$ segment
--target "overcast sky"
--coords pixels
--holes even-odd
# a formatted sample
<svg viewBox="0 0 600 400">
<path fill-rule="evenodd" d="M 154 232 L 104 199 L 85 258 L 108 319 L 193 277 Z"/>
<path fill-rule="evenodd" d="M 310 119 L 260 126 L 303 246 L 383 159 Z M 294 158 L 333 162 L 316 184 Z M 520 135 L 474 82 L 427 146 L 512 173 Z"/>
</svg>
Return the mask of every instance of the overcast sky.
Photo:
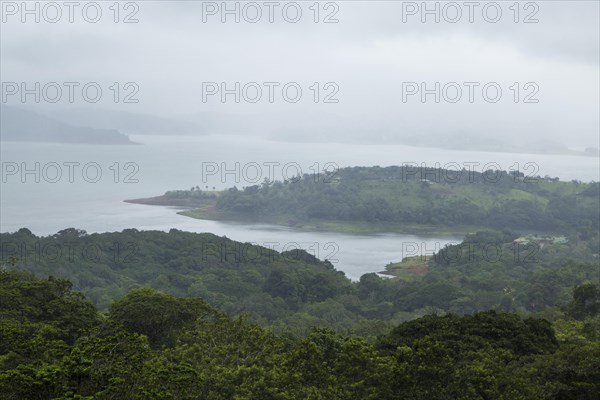
<svg viewBox="0 0 600 400">
<path fill-rule="evenodd" d="M 76 95 L 73 106 L 90 108 L 99 107 L 200 120 L 208 114 L 251 116 L 254 129 L 271 136 L 301 135 L 304 140 L 323 140 L 324 136 L 342 140 L 392 140 L 415 135 L 478 136 L 522 141 L 551 140 L 575 146 L 598 146 L 599 124 L 599 1 L 562 1 L 512 2 L 480 2 L 473 10 L 473 22 L 469 22 L 470 10 L 462 1 L 449 5 L 439 2 L 440 22 L 436 24 L 434 15 L 421 15 L 422 2 L 321 1 L 317 24 L 313 1 L 299 2 L 302 15 L 297 23 L 288 22 L 296 17 L 296 6 L 281 1 L 273 10 L 274 23 L 269 23 L 269 7 L 262 1 L 257 2 L 263 16 L 255 24 L 245 21 L 256 17 L 256 7 L 239 3 L 240 23 L 234 22 L 235 15 L 226 15 L 226 23 L 221 22 L 221 2 L 136 1 L 126 9 L 123 1 L 118 20 L 133 12 L 139 23 L 114 23 L 113 1 L 101 2 L 102 16 L 97 24 L 84 21 L 81 8 L 74 9 L 74 23 L 68 23 L 68 9 L 62 5 L 62 18 L 54 24 L 43 20 L 54 18 L 55 10 L 48 7 L 37 24 L 32 14 L 22 23 L 21 2 L 2 2 L 1 54 L 1 82 L 81 82 L 99 82 L 104 91 L 102 101 L 92 105 Z M 237 83 L 258 82 L 264 95 L 256 104 L 243 99 L 236 105 L 233 95 L 227 95 L 225 104 L 218 93 L 203 100 L 203 82 L 225 82 L 230 89 Z M 138 104 L 113 104 L 110 82 L 135 82 L 139 87 Z M 302 96 L 296 104 L 283 99 L 281 87 L 292 81 L 302 88 Z M 440 85 L 440 102 L 436 104 L 434 93 L 420 98 L 421 83 L 433 90 L 437 81 Z M 268 101 L 268 88 L 263 82 L 276 82 L 273 104 Z M 57 104 L 40 103 L 46 107 L 67 107 L 66 94 Z M 472 82 L 474 98 L 469 102 L 469 88 L 463 82 Z M 463 95 L 456 103 L 456 84 L 460 86 Z M 488 100 L 482 95 L 482 87 L 489 83 Z M 498 101 L 494 103 L 496 86 L 503 91 Z M 18 95 L 12 95 L 7 102 L 19 105 Z M 322 102 L 328 93 L 337 103 Z M 317 86 L 319 90 L 319 103 L 313 102 Z M 328 16 L 338 23 L 323 23 Z M 497 3 L 503 15 L 496 18 Z M 427 2 L 430 9 L 436 8 L 436 2 Z M 246 95 L 255 96 L 252 85 Z M 35 105 L 29 96 L 26 106 Z M 121 87 L 121 97 L 129 92 Z M 457 3 L 462 16 L 457 18 Z M 93 7 L 87 13 L 93 19 Z"/>
</svg>

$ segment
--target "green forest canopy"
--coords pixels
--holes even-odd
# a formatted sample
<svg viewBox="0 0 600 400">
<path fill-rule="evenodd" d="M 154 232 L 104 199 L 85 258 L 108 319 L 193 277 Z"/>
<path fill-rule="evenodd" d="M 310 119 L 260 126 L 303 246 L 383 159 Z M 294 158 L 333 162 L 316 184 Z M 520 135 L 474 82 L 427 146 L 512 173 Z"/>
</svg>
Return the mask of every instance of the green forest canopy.
<svg viewBox="0 0 600 400">
<path fill-rule="evenodd" d="M 520 317 L 514 314 L 490 311 L 464 316 L 449 315 L 443 316 L 430 315 L 402 324 L 372 340 L 342 335 L 326 329 L 315 329 L 303 338 L 292 339 L 276 335 L 241 318 L 232 319 L 199 298 L 177 298 L 151 288 L 138 288 L 112 303 L 105 314 L 100 312 L 78 292 L 73 291 L 69 281 L 55 278 L 37 279 L 31 273 L 0 271 L 0 392 L 5 400 L 38 399 L 132 399 L 262 399 L 384 400 L 407 399 L 596 399 L 600 389 L 600 342 L 598 313 L 575 321 L 568 313 L 552 325 L 543 319 Z M 594 284 L 572 299 L 572 303 L 600 304 L 600 290 Z"/>
<path fill-rule="evenodd" d="M 283 181 L 269 181 L 239 189 L 235 187 L 219 192 L 203 191 L 199 189 L 170 191 L 160 198 L 166 204 L 201 208 L 181 213 L 192 217 L 212 219 L 250 220 L 300 226 L 335 221 L 355 224 L 360 222 L 376 224 L 382 229 L 394 231 L 406 225 L 453 228 L 456 232 L 462 227 L 532 230 L 544 232 L 592 231 L 600 229 L 600 183 L 564 182 L 556 178 L 527 176 L 521 172 L 492 170 L 480 172 L 466 170 L 456 171 L 438 168 L 428 168 L 405 166 L 385 167 L 348 167 L 325 174 L 307 174 Z"/>
<path fill-rule="evenodd" d="M 74 229 L 67 229 L 46 237 L 38 237 L 25 228 L 17 232 L 0 234 L 1 260 L 10 269 L 29 271 L 41 277 L 53 276 L 70 279 L 74 287 L 102 310 L 106 310 L 111 302 L 140 287 L 151 287 L 177 297 L 202 298 L 212 306 L 230 315 L 248 314 L 261 325 L 302 334 L 308 327 L 317 326 L 345 332 L 378 332 L 385 327 L 434 312 L 464 314 L 488 310 L 524 313 L 541 313 L 548 318 L 561 313 L 560 307 L 568 303 L 574 286 L 599 279 L 598 256 L 598 236 L 570 235 L 565 241 L 521 243 L 520 234 L 508 231 L 486 231 L 467 235 L 462 243 L 448 246 L 427 260 L 424 268 L 417 272 L 405 271 L 396 278 L 385 278 L 373 273 L 363 275 L 357 282 L 353 282 L 326 260 L 322 261 L 302 250 L 280 253 L 267 248 L 206 233 L 200 234 L 174 230 L 168 232 L 128 230 L 110 233 L 90 234 Z"/>
</svg>

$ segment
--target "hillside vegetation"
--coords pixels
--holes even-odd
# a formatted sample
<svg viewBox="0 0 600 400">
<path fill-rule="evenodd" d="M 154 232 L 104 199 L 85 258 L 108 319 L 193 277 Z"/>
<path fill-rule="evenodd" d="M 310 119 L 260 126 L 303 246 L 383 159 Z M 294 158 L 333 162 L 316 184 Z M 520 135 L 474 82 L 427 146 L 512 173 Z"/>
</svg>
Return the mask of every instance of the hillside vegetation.
<svg viewBox="0 0 600 400">
<path fill-rule="evenodd" d="M 302 339 L 291 339 L 276 335 L 241 318 L 230 318 L 198 298 L 180 299 L 150 288 L 138 288 L 112 303 L 107 314 L 100 313 L 80 293 L 73 291 L 69 281 L 52 278 L 40 280 L 27 273 L 0 271 L 0 394 L 5 400 L 128 399 L 279 400 L 294 399 L 352 400 L 357 399 L 389 400 L 406 399 L 596 399 L 600 389 L 600 352 L 598 310 L 600 291 L 595 285 L 576 290 L 572 303 L 594 313 L 579 321 L 568 314 L 553 327 L 548 321 L 492 311 L 466 316 L 428 316 L 401 324 L 372 341 L 337 334 L 329 330 L 315 329 Z"/>
<path fill-rule="evenodd" d="M 448 313 L 466 314 L 488 310 L 527 313 L 542 313 L 550 319 L 559 314 L 571 295 L 572 287 L 590 281 L 598 281 L 598 236 L 572 235 L 561 241 L 544 243 L 519 241 L 520 234 L 490 231 L 467 235 L 463 243 L 448 246 L 433 256 L 419 261 L 421 268 L 403 271 L 390 280 L 369 272 L 353 283 L 326 260 L 322 261 L 301 249 L 280 253 L 271 249 L 206 233 L 200 234 L 173 230 L 169 232 L 128 230 L 112 233 L 90 234 L 74 229 L 68 229 L 47 237 L 37 237 L 25 228 L 17 232 L 0 234 L 2 262 L 11 270 L 29 271 L 41 277 L 69 278 L 75 289 L 82 292 L 101 310 L 106 310 L 111 302 L 140 287 L 151 287 L 177 297 L 201 297 L 212 306 L 230 315 L 248 314 L 253 321 L 300 337 L 312 326 L 326 327 L 342 332 L 377 333 L 388 326 L 431 313 Z"/>
<path fill-rule="evenodd" d="M 575 230 L 598 231 L 600 218 L 600 183 L 564 182 L 554 178 L 525 175 L 515 171 L 456 171 L 437 168 L 420 168 L 408 166 L 362 167 L 343 168 L 327 174 L 308 174 L 283 181 L 268 182 L 239 189 L 235 187 L 219 192 L 196 190 L 167 192 L 157 204 L 178 205 L 197 209 L 182 212 L 183 215 L 199 218 L 267 222 L 309 228 L 321 228 L 337 230 L 406 231 L 428 227 L 433 230 L 452 228 L 453 232 L 470 231 L 474 228 L 513 229 L 558 233 Z"/>
</svg>

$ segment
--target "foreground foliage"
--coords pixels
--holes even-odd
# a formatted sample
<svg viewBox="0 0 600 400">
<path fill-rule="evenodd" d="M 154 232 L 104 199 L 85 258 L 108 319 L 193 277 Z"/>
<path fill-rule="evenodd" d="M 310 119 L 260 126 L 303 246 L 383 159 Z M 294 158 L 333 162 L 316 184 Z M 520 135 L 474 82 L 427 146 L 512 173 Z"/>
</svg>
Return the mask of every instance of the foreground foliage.
<svg viewBox="0 0 600 400">
<path fill-rule="evenodd" d="M 492 311 L 460 317 L 453 315 L 439 316 L 431 315 L 402 324 L 371 342 L 362 338 L 340 335 L 326 329 L 314 329 L 302 340 L 278 336 L 241 318 L 233 319 L 214 309 L 200 298 L 181 299 L 147 288 L 135 289 L 111 305 L 108 314 L 98 313 L 91 303 L 72 290 L 69 281 L 53 278 L 41 280 L 28 273 L 1 271 L 0 277 L 0 392 L 3 399 L 271 399 L 594 399 L 600 390 L 600 349 L 597 314 L 580 321 L 565 317 L 561 321 L 562 339 L 558 339 L 548 321 Z"/>
</svg>

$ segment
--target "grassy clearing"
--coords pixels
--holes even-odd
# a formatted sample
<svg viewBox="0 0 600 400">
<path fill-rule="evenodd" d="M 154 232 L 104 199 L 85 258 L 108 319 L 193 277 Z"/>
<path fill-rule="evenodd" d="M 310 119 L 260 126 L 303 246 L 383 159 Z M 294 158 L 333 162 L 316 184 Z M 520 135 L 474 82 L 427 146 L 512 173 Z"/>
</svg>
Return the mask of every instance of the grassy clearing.
<svg viewBox="0 0 600 400">
<path fill-rule="evenodd" d="M 414 256 L 404 258 L 401 262 L 391 263 L 385 266 L 385 271 L 380 272 L 383 274 L 392 276 L 395 278 L 405 281 L 411 281 L 428 273 L 429 269 L 429 261 L 432 256 Z"/>
</svg>

